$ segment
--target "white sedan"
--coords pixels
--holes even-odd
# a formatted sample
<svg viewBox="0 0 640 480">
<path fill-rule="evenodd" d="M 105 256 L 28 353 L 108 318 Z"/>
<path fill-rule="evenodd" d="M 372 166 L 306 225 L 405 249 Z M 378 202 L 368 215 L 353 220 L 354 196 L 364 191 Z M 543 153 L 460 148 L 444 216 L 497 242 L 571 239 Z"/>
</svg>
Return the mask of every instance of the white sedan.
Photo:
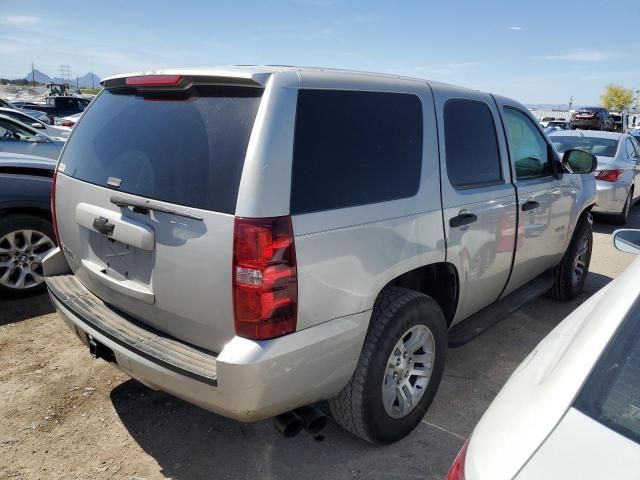
<svg viewBox="0 0 640 480">
<path fill-rule="evenodd" d="M 585 302 L 550 333 L 519 366 L 485 413 L 456 459 L 448 475 L 447 480 L 534 480 L 572 479 L 591 480 L 640 478 L 640 281 L 640 259 L 637 259 L 624 273 Z M 616 248 L 631 253 L 640 253 L 640 230 L 620 230 L 613 235 Z"/>
<path fill-rule="evenodd" d="M 26 114 L 24 111 L 8 108 L 0 107 L 0 115 L 4 115 L 15 119 L 22 123 L 32 127 L 51 137 L 67 139 L 72 129 L 68 127 L 50 125 L 38 119 Z"/>
<path fill-rule="evenodd" d="M 640 143 L 631 135 L 612 132 L 572 130 L 574 131 L 556 131 L 549 134 L 549 138 L 560 155 L 569 148 L 579 148 L 587 150 L 598 158 L 598 166 L 595 173 L 598 198 L 592 213 L 605 214 L 611 222 L 620 225 L 626 224 L 631 206 L 640 198 Z"/>
</svg>

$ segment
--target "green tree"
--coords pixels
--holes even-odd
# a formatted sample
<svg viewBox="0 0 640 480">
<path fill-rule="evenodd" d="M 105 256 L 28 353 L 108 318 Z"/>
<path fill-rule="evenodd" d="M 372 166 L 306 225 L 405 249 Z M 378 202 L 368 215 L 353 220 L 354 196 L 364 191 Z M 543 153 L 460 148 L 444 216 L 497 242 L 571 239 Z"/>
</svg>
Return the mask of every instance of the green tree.
<svg viewBox="0 0 640 480">
<path fill-rule="evenodd" d="M 633 91 L 620 85 L 610 84 L 605 87 L 604 93 L 601 96 L 601 102 L 604 107 L 612 111 L 622 111 L 626 110 L 631 106 L 633 99 Z"/>
</svg>

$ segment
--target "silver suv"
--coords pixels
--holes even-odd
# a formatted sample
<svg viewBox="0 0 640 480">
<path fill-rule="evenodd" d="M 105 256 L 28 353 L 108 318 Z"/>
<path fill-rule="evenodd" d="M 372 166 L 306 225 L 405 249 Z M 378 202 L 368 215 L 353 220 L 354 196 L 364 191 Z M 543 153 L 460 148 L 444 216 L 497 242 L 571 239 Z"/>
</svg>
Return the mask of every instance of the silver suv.
<svg viewBox="0 0 640 480">
<path fill-rule="evenodd" d="M 576 296 L 583 287 L 593 245 L 590 211 L 596 200 L 594 175 L 595 157 L 581 150 L 568 150 L 560 160 L 535 119 L 517 102 L 489 94 L 421 80 L 356 72 L 285 67 L 231 67 L 222 69 L 177 71 L 109 78 L 73 132 L 61 156 L 54 181 L 53 208 L 60 248 L 43 262 L 51 298 L 60 315 L 96 357 L 115 362 L 120 369 L 153 389 L 160 389 L 222 415 L 246 422 L 277 416 L 284 434 L 293 434 L 314 409 L 298 409 L 326 398 L 339 425 L 369 442 L 384 444 L 405 436 L 418 424 L 434 398 L 444 369 L 447 346 L 463 344 L 532 297 L 546 292 L 562 301 Z"/>
</svg>

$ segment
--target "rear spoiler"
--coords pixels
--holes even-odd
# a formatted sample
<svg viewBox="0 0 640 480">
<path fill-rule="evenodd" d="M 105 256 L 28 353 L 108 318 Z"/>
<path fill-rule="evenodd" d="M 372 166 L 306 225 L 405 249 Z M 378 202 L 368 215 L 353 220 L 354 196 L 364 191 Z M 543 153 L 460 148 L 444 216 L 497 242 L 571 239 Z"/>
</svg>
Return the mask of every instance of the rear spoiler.
<svg viewBox="0 0 640 480">
<path fill-rule="evenodd" d="M 136 74 L 129 74 L 110 78 L 100 81 L 101 85 L 106 89 L 131 88 L 174 90 L 186 90 L 194 85 L 252 87 L 257 88 L 264 88 L 271 73 L 226 72 L 222 72 L 210 75 L 192 74 L 177 72 L 172 74 L 166 73 L 158 74 L 154 73 Z"/>
</svg>

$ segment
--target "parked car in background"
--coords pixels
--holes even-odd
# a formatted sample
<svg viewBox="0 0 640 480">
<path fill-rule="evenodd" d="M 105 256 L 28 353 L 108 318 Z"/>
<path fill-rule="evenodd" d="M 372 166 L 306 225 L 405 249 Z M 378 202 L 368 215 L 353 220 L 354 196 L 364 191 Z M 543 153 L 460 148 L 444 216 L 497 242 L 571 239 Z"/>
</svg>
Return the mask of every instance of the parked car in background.
<svg viewBox="0 0 640 480">
<path fill-rule="evenodd" d="M 47 124 L 51 123 L 50 119 L 46 113 L 36 110 L 31 110 L 20 105 L 15 102 L 9 102 L 8 100 L 0 99 L 0 107 L 4 108 L 8 108 L 21 111 L 31 117 L 35 118 L 40 121 Z"/>
<path fill-rule="evenodd" d="M 610 131 L 614 130 L 614 120 L 606 109 L 601 107 L 585 107 L 577 109 L 572 115 L 570 121 L 571 129 L 600 130 Z"/>
<path fill-rule="evenodd" d="M 621 133 L 624 133 L 626 128 L 628 117 L 625 112 L 609 112 L 614 122 L 614 127 L 613 131 Z"/>
<path fill-rule="evenodd" d="M 598 200 L 591 212 L 606 214 L 609 220 L 618 225 L 623 225 L 627 222 L 630 208 L 640 195 L 640 145 L 632 135 L 609 132 L 594 132 L 571 131 L 567 132 L 554 132 L 550 134 L 550 138 L 559 154 L 571 148 L 579 148 L 589 151 L 598 158 L 598 166 L 595 173 L 597 182 Z"/>
<path fill-rule="evenodd" d="M 46 98 L 46 103 L 41 105 L 33 105 L 28 108 L 41 111 L 48 115 L 49 119 L 53 122 L 56 117 L 64 117 L 78 113 L 83 112 L 89 104 L 91 100 L 85 98 L 70 96 L 51 96 Z"/>
<path fill-rule="evenodd" d="M 17 120 L 24 124 L 32 127 L 35 129 L 47 134 L 49 136 L 55 138 L 67 138 L 72 130 L 68 127 L 50 125 L 28 115 L 24 111 L 13 109 L 0 107 L 0 115 L 8 116 Z"/>
<path fill-rule="evenodd" d="M 640 281 L 640 259 L 636 259 L 626 271 L 580 306 L 539 343 L 515 371 L 482 417 L 451 468 L 446 480 L 537 480 L 572 479 L 591 480 L 635 478 L 640 470 Z M 640 230 L 619 230 L 613 234 L 615 248 L 630 253 L 640 254 Z"/>
<path fill-rule="evenodd" d="M 54 217 L 61 246 L 44 262 L 51 299 L 65 322 L 96 355 L 113 360 L 133 378 L 241 422 L 276 417 L 277 428 L 288 437 L 322 414 L 307 405 L 327 399 L 337 424 L 366 441 L 383 445 L 404 437 L 419 424 L 432 401 L 442 377 L 448 344 L 463 344 L 525 302 L 546 292 L 558 300 L 570 300 L 581 292 L 589 265 L 592 245 L 591 207 L 595 204 L 594 156 L 582 150 L 566 150 L 561 161 L 533 116 L 519 102 L 478 91 L 382 74 L 287 67 L 230 67 L 111 78 L 71 135 L 54 178 Z"/>
<path fill-rule="evenodd" d="M 64 145 L 64 139 L 54 138 L 50 137 L 41 131 L 32 127 L 4 114 L 0 114 L 0 152 L 25 154 L 57 159 L 61 150 Z"/>
<path fill-rule="evenodd" d="M 0 153 L 0 296 L 18 297 L 41 292 L 44 286 L 42 260 L 55 246 L 55 237 L 51 220 L 50 205 L 51 181 L 56 164 L 55 160 L 27 155 Z"/>
<path fill-rule="evenodd" d="M 83 115 L 83 112 L 81 112 L 76 114 L 65 117 L 55 119 L 55 124 L 58 126 L 71 128 L 75 126 L 75 125 Z"/>
<path fill-rule="evenodd" d="M 570 130 L 570 125 L 569 121 L 565 120 L 553 120 L 546 122 L 545 133 L 549 134 L 549 133 L 560 130 Z"/>
</svg>

